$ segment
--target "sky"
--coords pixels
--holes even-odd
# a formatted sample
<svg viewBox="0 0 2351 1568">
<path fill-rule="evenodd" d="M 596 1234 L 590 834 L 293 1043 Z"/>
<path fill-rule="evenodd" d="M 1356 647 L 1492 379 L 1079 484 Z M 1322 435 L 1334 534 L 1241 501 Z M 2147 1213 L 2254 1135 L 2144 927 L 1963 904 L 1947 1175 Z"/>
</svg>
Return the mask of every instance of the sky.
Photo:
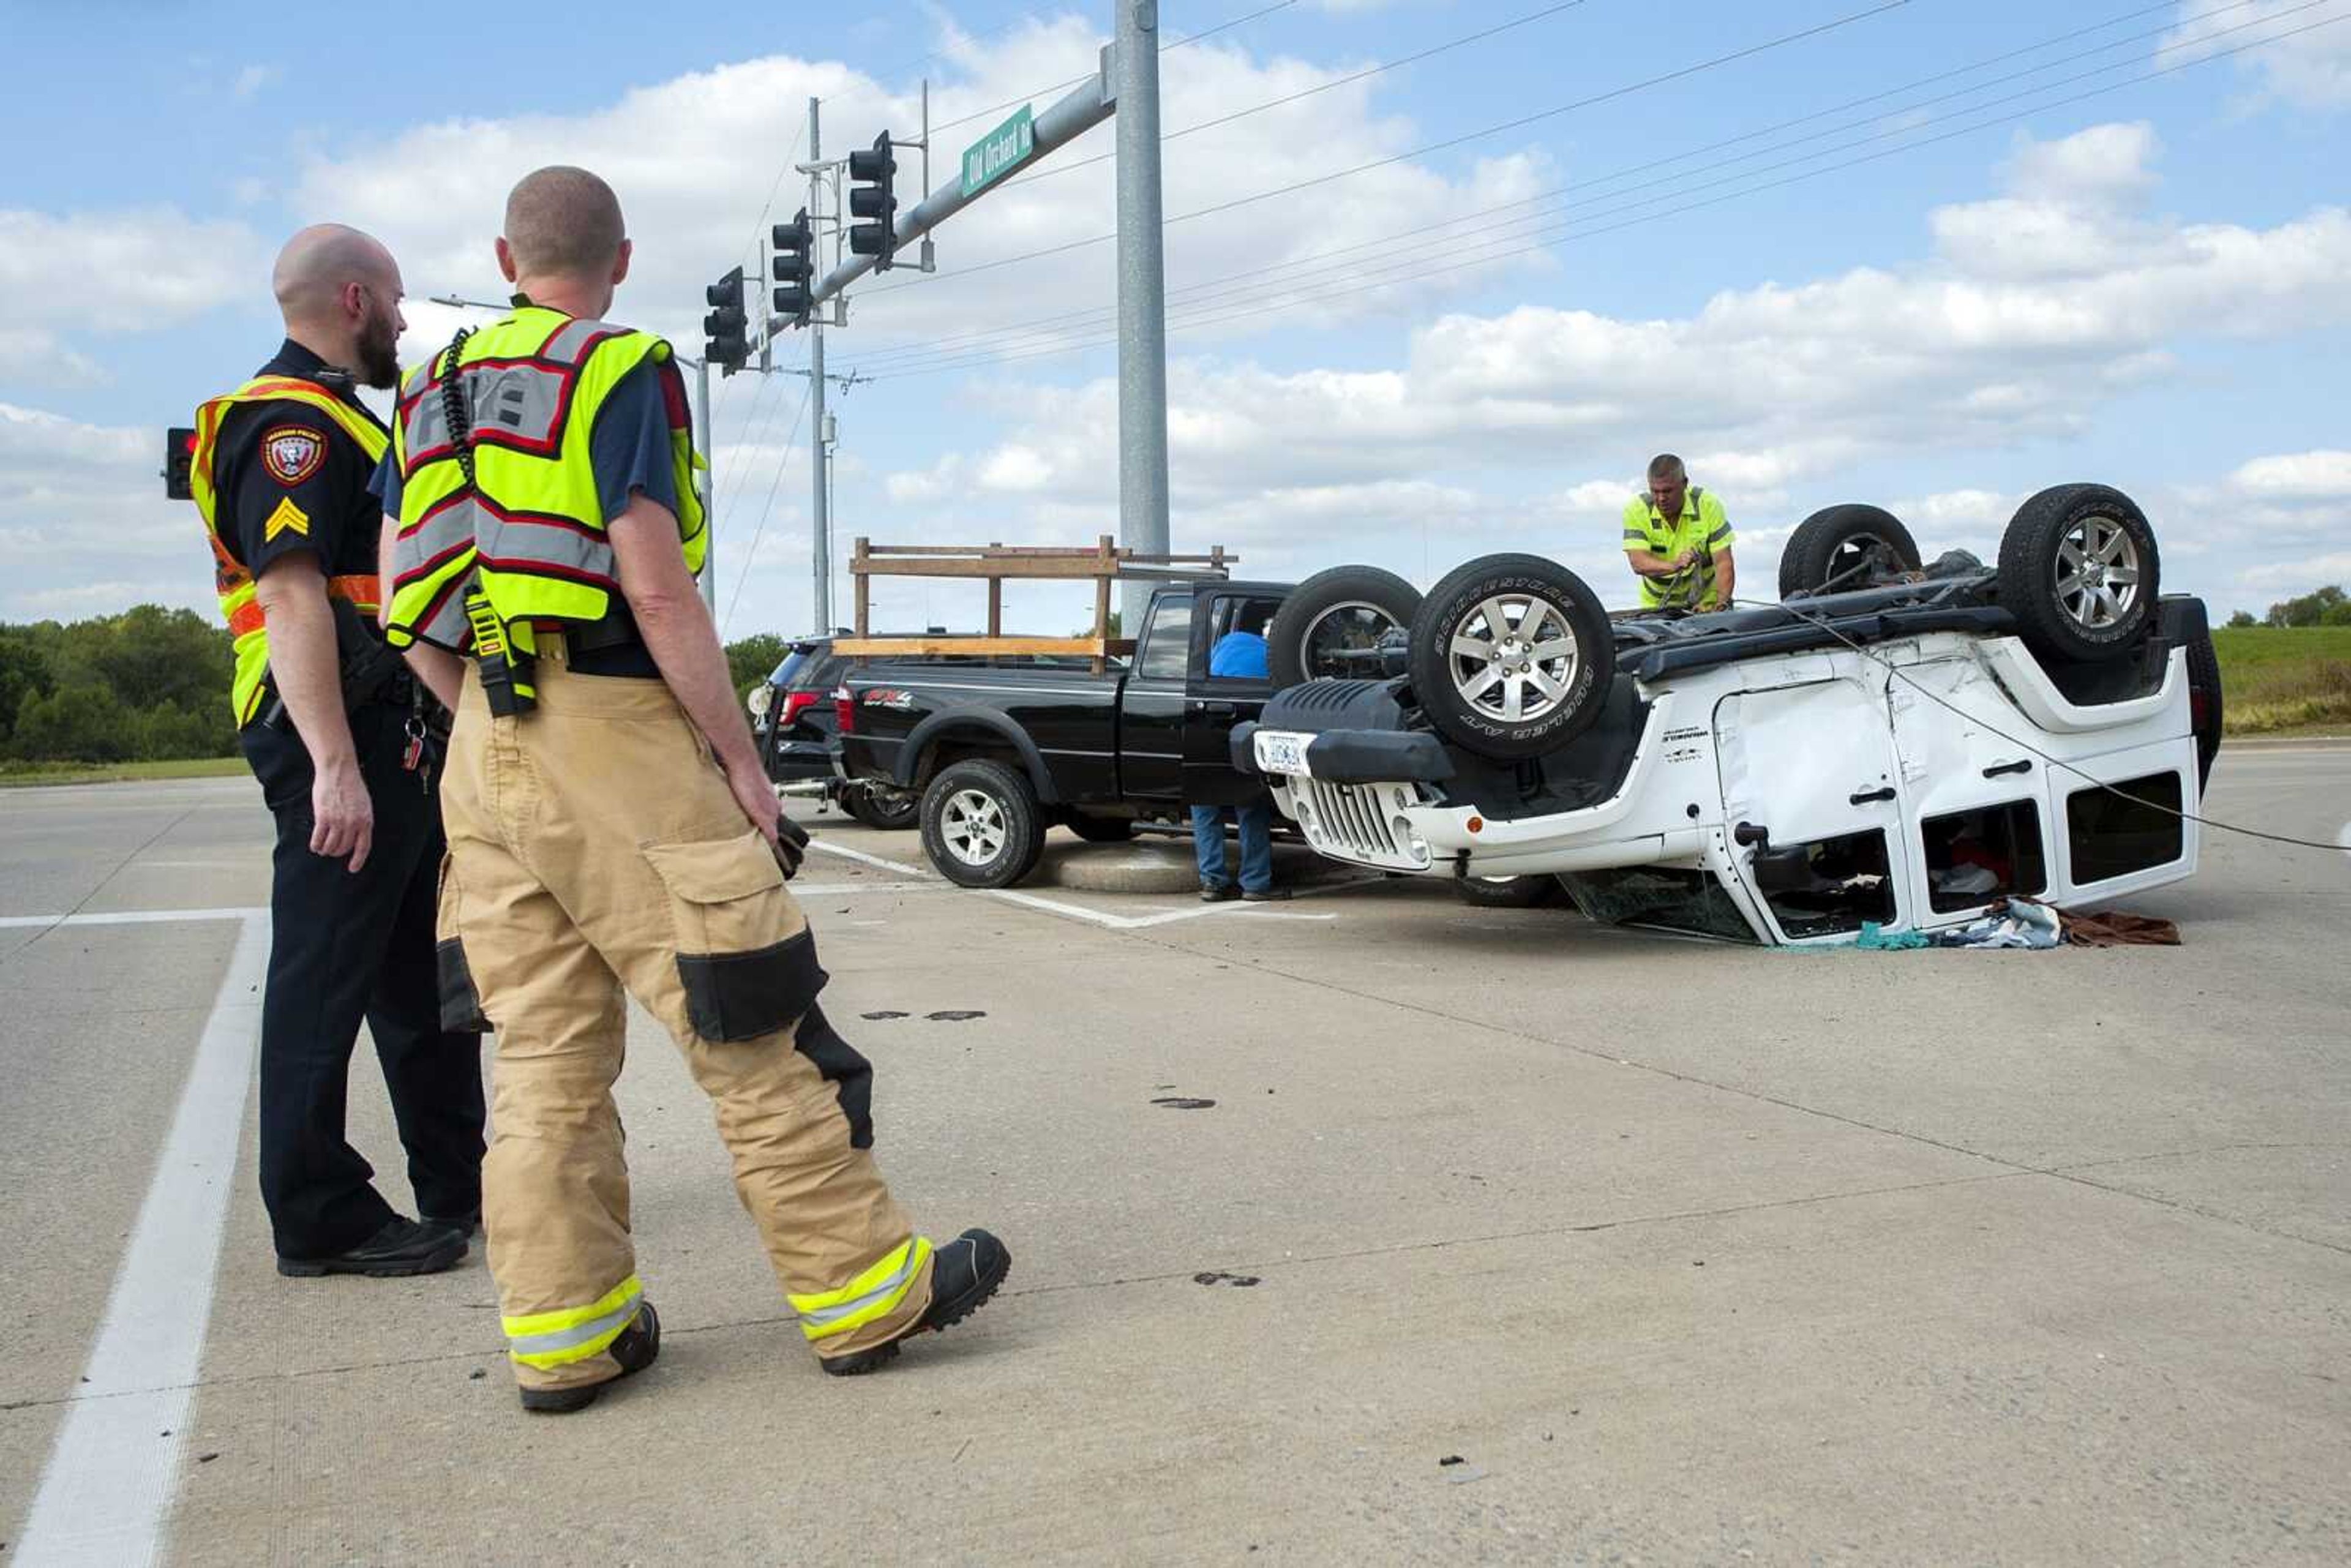
<svg viewBox="0 0 2351 1568">
<path fill-rule="evenodd" d="M 1228 548 L 1249 576 L 1287 579 L 1350 560 L 1384 565 L 1424 585 L 1479 552 L 1531 549 L 1569 563 L 1612 605 L 1633 602 L 1616 517 L 1653 452 L 1674 450 L 1729 510 L 1745 587 L 1768 593 L 1785 535 L 1814 508 L 1857 499 L 1889 507 L 1925 547 L 1991 553 L 2018 503 L 2046 485 L 2095 479 L 2133 495 L 2158 528 L 2166 589 L 2200 593 L 2220 615 L 2351 579 L 2351 431 L 2342 369 L 2351 346 L 2351 0 L 1171 0 L 1160 9 L 1174 543 Z M 211 609 L 209 558 L 193 507 L 162 497 L 162 432 L 269 358 L 280 336 L 266 282 L 276 247 L 305 223 L 340 220 L 379 235 L 403 267 L 410 363 L 490 316 L 429 302 L 504 298 L 490 247 L 512 183 L 548 162 L 585 164 L 621 193 L 636 259 L 611 315 L 700 352 L 703 288 L 806 201 L 808 99 L 820 99 L 824 152 L 919 135 L 928 79 L 934 187 L 955 176 L 961 150 L 1023 101 L 1041 111 L 1097 64 L 1113 0 L 768 5 L 728 12 L 577 2 L 550 27 L 493 27 L 475 6 L 319 7 L 0 0 L 13 68 L 0 127 L 0 621 L 79 618 L 148 601 Z M 943 225 L 933 275 L 904 266 L 852 288 L 848 324 L 825 335 L 835 425 L 834 559 L 860 535 L 885 543 L 1081 543 L 1118 530 L 1113 130 L 1101 125 Z M 813 624 L 807 377 L 747 373 L 714 382 L 716 601 L 728 637 Z M 972 628 L 985 613 L 977 588 L 883 582 L 876 622 Z M 1040 633 L 1075 631 L 1092 613 L 1082 587 L 1032 586 L 1010 595 L 1008 622 Z M 806 335 L 783 332 L 770 355 L 780 373 L 806 365 Z M 898 152 L 903 204 L 922 188 L 920 151 Z"/>
</svg>

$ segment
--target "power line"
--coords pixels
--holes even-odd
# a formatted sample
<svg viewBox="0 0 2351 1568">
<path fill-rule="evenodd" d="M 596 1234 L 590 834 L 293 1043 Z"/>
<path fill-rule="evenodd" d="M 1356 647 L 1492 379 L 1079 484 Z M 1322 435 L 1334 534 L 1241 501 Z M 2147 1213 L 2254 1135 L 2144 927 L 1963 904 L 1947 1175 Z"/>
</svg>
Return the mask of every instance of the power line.
<svg viewBox="0 0 2351 1568">
<path fill-rule="evenodd" d="M 1239 120 L 1410 65 L 1576 8 L 1587 0 L 1565 0 L 1531 13 L 1438 44 L 1418 52 L 1163 134 L 1163 143 Z M 1115 159 L 1115 152 L 1104 153 L 1048 166 L 1006 183 L 1008 186 L 1035 183 Z"/>
<path fill-rule="evenodd" d="M 946 121 L 935 123 L 929 128 L 934 133 L 980 120 L 1019 106 L 1051 93 L 1058 93 L 1094 78 L 1096 72 L 1092 70 Z M 1163 54 L 1296 5 L 1299 0 L 1279 0 L 1275 3 L 1161 46 Z"/>
<path fill-rule="evenodd" d="M 2095 24 L 1824 109 L 1656 159 L 1426 225 L 1415 230 L 1416 238 L 1480 222 L 1498 214 L 1537 206 L 1561 196 L 1674 164 L 1890 99 L 2034 53 L 2173 7 L 2168 0 Z M 885 347 L 874 352 L 880 361 L 924 357 L 953 345 L 1029 335 L 1029 329 L 1109 317 L 1114 307 L 1103 306 L 934 339 Z M 1307 268 L 1308 264 L 1374 250 L 1393 253 L 1396 243 L 1391 235 L 1223 275 L 1171 290 L 1170 300 L 1227 291 L 1217 286 Z M 2175 30 L 2170 24 L 2130 35 L 1969 88 L 1886 111 L 1906 113 L 2030 77 Z M 2184 20 L 2200 22 L 2266 1 L 2236 0 Z M 1882 114 L 1780 145 L 1785 148 L 1886 117 Z M 1315 267 L 1313 273 L 1347 270 Z"/>
<path fill-rule="evenodd" d="M 1168 216 L 1164 223 L 1168 225 L 1223 213 L 1358 175 L 1636 93 L 1820 36 L 1907 5 L 1912 0 L 1884 0 L 1867 8 L 1610 90 L 1363 163 Z M 928 275 L 867 291 L 867 298 L 956 278 L 1113 241 L 1115 231 L 946 272 Z"/>
<path fill-rule="evenodd" d="M 732 616 L 756 557 L 757 549 L 770 515 L 782 476 L 787 466 L 816 385 L 812 376 L 789 431 L 749 547 L 746 549 L 735 589 L 730 596 L 726 612 L 721 622 L 721 639 L 724 640 L 724 629 L 731 623 Z"/>
<path fill-rule="evenodd" d="M 1617 222 L 1561 233 L 1552 237 L 1561 240 L 1588 239 L 1796 183 L 2027 118 L 2058 105 L 2043 103 L 1885 150 Z M 2074 95 L 2066 103 L 2099 97 L 2351 19 L 2347 15 L 2332 16 Z M 946 372 L 987 362 L 998 363 L 1077 352 L 1116 340 L 1113 334 L 1072 341 L 1060 346 L 1008 354 L 981 352 L 962 356 L 945 356 L 937 361 L 889 371 L 875 379 L 891 379 Z M 1461 271 L 1543 251 L 1548 244 L 1536 244 L 1474 257 L 1423 273 L 1422 277 Z M 1295 308 L 1285 301 L 1247 309 L 1196 318 L 1181 324 L 1183 329 L 1191 330 Z M 1378 291 L 1420 281 L 1420 277 L 1403 277 L 1345 289 L 1318 289 L 1312 297 L 1319 301 Z M 1789 162 L 1803 162 L 1917 130 L 1913 125 Z M 1593 217 L 1607 218 L 1691 193 L 1683 190 L 1651 198 Z M 2326 4 L 2330 0 L 2306 0 L 2304 4 L 2279 16 L 2291 16 Z M 1977 106 L 1942 120 L 1979 113 L 1984 106 Z M 2190 43 L 2208 43 L 2217 34 Z M 2054 82 L 2039 90 L 2070 84 Z M 1748 178 L 1764 170 L 1735 177 Z"/>
</svg>

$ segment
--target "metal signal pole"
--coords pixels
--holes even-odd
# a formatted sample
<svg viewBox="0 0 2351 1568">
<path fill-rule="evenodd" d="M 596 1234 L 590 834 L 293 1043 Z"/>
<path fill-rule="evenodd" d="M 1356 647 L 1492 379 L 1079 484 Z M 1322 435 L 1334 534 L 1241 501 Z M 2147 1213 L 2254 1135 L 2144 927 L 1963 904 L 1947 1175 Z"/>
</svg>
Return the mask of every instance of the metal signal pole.
<svg viewBox="0 0 2351 1568">
<path fill-rule="evenodd" d="M 1141 554 L 1166 554 L 1170 541 L 1157 0 L 1117 0 L 1114 36 L 1120 433 L 1120 529 L 1123 544 Z M 1123 632 L 1137 637 L 1151 585 L 1129 580 L 1123 596 Z"/>
<path fill-rule="evenodd" d="M 810 426 L 811 448 L 812 523 L 813 633 L 822 635 L 831 631 L 828 457 L 825 442 L 826 402 L 824 333 L 821 319 L 811 315 L 810 331 Z M 820 100 L 812 95 L 809 100 L 808 147 L 810 165 L 809 211 L 812 222 L 820 222 L 824 176 L 820 169 Z"/>
</svg>

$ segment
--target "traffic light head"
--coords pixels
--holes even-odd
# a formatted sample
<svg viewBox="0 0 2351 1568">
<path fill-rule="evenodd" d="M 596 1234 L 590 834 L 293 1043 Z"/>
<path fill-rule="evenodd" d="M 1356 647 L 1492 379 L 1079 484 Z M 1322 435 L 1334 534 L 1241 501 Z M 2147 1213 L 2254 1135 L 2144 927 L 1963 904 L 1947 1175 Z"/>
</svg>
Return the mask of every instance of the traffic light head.
<svg viewBox="0 0 2351 1568">
<path fill-rule="evenodd" d="M 705 361 L 729 374 L 742 368 L 748 361 L 747 318 L 743 304 L 744 270 L 738 265 L 705 289 L 705 302 L 714 308 L 704 318 Z"/>
<path fill-rule="evenodd" d="M 166 431 L 166 456 L 164 473 L 167 499 L 193 500 L 192 467 L 196 441 L 195 430 L 186 427 L 172 427 Z"/>
<path fill-rule="evenodd" d="M 804 207 L 790 223 L 775 225 L 771 232 L 774 252 L 771 264 L 773 279 L 778 286 L 772 290 L 773 308 L 778 316 L 795 327 L 807 325 L 813 308 L 814 248 L 813 226 Z"/>
<path fill-rule="evenodd" d="M 878 135 L 872 149 L 851 152 L 847 168 L 852 186 L 848 198 L 851 216 L 869 221 L 853 224 L 849 232 L 850 247 L 854 254 L 876 256 L 875 272 L 889 268 L 895 247 L 894 218 L 897 204 L 894 194 L 895 164 L 887 131 Z"/>
</svg>

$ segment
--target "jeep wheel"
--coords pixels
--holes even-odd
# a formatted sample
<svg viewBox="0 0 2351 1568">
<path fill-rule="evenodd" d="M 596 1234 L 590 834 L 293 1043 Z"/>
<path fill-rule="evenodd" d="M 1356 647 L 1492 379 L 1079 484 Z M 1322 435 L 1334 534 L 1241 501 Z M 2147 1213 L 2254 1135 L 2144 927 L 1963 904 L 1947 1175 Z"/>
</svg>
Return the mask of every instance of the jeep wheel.
<svg viewBox="0 0 2351 1568">
<path fill-rule="evenodd" d="M 1781 599 L 1870 587 L 1922 569 L 1919 549 L 1904 525 L 1890 513 L 1873 506 L 1847 503 L 1818 510 L 1798 526 L 1782 550 L 1777 581 Z"/>
<path fill-rule="evenodd" d="M 956 763 L 938 773 L 924 794 L 921 810 L 923 844 L 931 862 L 949 881 L 972 888 L 1000 888 L 1019 882 L 1034 868 L 1042 848 L 1044 821 L 1034 792 L 1025 778 L 1000 763 L 975 758 Z"/>
<path fill-rule="evenodd" d="M 1319 677 L 1376 675 L 1376 666 L 1334 658 L 1334 654 L 1374 650 L 1382 634 L 1409 626 L 1422 598 L 1408 581 L 1389 571 L 1368 566 L 1342 566 L 1311 575 L 1286 597 L 1267 631 L 1270 681 L 1275 691 Z"/>
<path fill-rule="evenodd" d="M 897 789 L 885 786 L 862 783 L 849 786 L 843 792 L 841 802 L 844 810 L 858 822 L 880 831 L 899 831 L 914 827 L 919 820 L 922 798 L 914 791 Z"/>
<path fill-rule="evenodd" d="M 1529 908 L 1549 904 L 1562 891 L 1555 878 L 1549 874 L 1485 877 L 1473 874 L 1457 878 L 1452 885 L 1464 903 L 1476 907 L 1500 908 Z"/>
<path fill-rule="evenodd" d="M 2078 484 L 2047 488 L 2022 503 L 2003 535 L 1999 554 L 1998 588 L 2001 605 L 2017 619 L 2026 642 L 2037 652 L 2072 660 L 2099 663 L 2126 653 L 2137 645 L 2154 616 L 2160 582 L 2156 537 L 2142 511 L 2128 497 L 2106 486 Z"/>
<path fill-rule="evenodd" d="M 1582 579 L 1561 564 L 1531 555 L 1498 554 L 1472 560 L 1439 580 L 1412 623 L 1408 660 L 1415 698 L 1442 737 L 1497 760 L 1522 760 L 1553 751 L 1587 727 L 1602 708 L 1614 672 L 1614 641 L 1606 613 Z"/>
</svg>

